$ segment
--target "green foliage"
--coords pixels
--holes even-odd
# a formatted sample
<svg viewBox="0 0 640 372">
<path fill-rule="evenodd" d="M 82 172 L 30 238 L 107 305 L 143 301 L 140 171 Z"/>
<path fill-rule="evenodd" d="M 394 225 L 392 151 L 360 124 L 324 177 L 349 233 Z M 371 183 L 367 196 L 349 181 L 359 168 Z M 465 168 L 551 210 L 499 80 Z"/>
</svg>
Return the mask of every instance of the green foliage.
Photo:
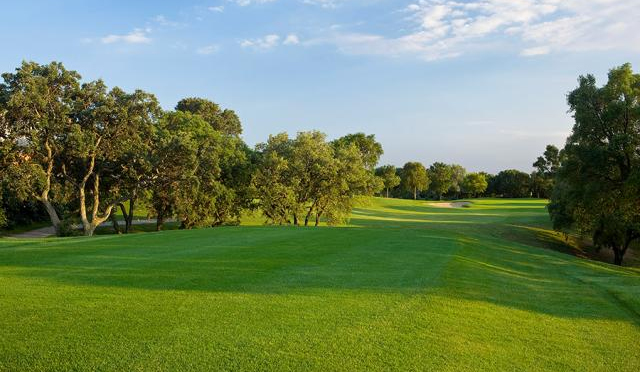
<svg viewBox="0 0 640 372">
<path fill-rule="evenodd" d="M 354 134 L 349 134 L 333 141 L 332 144 L 335 148 L 344 148 L 355 145 L 361 154 L 363 163 L 368 169 L 373 170 L 384 152 L 381 144 L 375 140 L 375 135 L 367 135 L 364 133 L 356 133 Z"/>
<path fill-rule="evenodd" d="M 325 218 L 329 224 L 340 224 L 346 219 L 354 205 L 354 198 L 359 195 L 370 195 L 382 189 L 382 181 L 376 177 L 366 164 L 369 153 L 362 150 L 357 141 L 349 140 L 360 136 L 347 136 L 330 143 L 326 141 L 326 136 L 319 132 L 300 132 L 295 139 L 290 139 L 285 133 L 269 137 L 268 142 L 257 146 L 257 150 L 260 155 L 258 166 L 253 178 L 252 185 L 262 211 L 271 223 L 299 225 L 303 219 L 305 227 L 313 218 L 317 227 L 321 218 Z M 365 139 L 374 137 L 364 135 Z"/>
<path fill-rule="evenodd" d="M 558 148 L 552 145 L 547 145 L 543 156 L 538 157 L 536 161 L 532 164 L 536 170 L 531 175 L 531 184 L 533 194 L 540 198 L 540 197 L 549 198 L 554 185 L 554 179 L 559 168 L 560 167 L 562 154 L 558 149 Z"/>
<path fill-rule="evenodd" d="M 242 132 L 242 128 L 240 120 L 233 110 L 226 109 L 222 111 L 219 106 L 212 101 L 201 98 L 185 98 L 178 102 L 175 109 L 177 111 L 188 112 L 202 117 L 205 121 L 211 125 L 213 129 L 226 135 L 239 136 Z"/>
<path fill-rule="evenodd" d="M 454 177 L 453 170 L 451 166 L 441 162 L 435 162 L 430 166 L 428 171 L 429 177 L 431 181 L 429 189 L 438 196 L 438 199 L 441 199 L 443 195 L 451 189 L 453 185 L 453 181 Z"/>
<path fill-rule="evenodd" d="M 389 190 L 401 184 L 401 177 L 397 174 L 397 170 L 395 166 L 391 165 L 385 165 L 376 169 L 375 174 L 382 180 L 384 187 L 386 191 L 386 197 L 389 197 Z"/>
<path fill-rule="evenodd" d="M 576 230 L 591 236 L 596 245 L 614 250 L 614 263 L 620 265 L 631 243 L 640 238 L 640 150 L 640 74 L 634 74 L 630 65 L 626 64 L 610 71 L 607 84 L 597 88 L 595 78 L 591 75 L 579 77 L 579 86 L 568 95 L 568 102 L 575 121 L 572 133 L 563 151 L 564 155 L 552 196 L 549 211 L 555 228 L 562 231 Z"/>
<path fill-rule="evenodd" d="M 494 183 L 493 188 L 497 195 L 500 195 L 507 198 L 523 198 L 532 196 L 530 188 L 531 182 L 530 176 L 526 173 L 513 169 L 500 171 L 492 180 Z"/>
<path fill-rule="evenodd" d="M 74 71 L 66 70 L 61 63 L 55 62 L 43 66 L 33 62 L 24 62 L 14 73 L 2 73 L 4 83 L 0 84 L 0 104 L 2 131 L 2 146 L 6 164 L 6 177 L 10 180 L 12 188 L 21 200 L 37 200 L 45 206 L 53 225 L 57 227 L 61 221 L 53 202 L 63 199 L 56 189 L 60 189 L 61 182 L 56 172 L 57 160 L 64 150 L 59 140 L 69 134 L 69 118 L 73 109 L 73 100 L 79 88 L 80 75 Z"/>
<path fill-rule="evenodd" d="M 406 162 L 402 169 L 401 176 L 401 182 L 405 190 L 413 192 L 413 197 L 415 201 L 417 198 L 417 193 L 426 189 L 429 185 L 431 181 L 424 166 L 418 162 Z"/>
<path fill-rule="evenodd" d="M 456 164 L 450 164 L 451 172 L 451 186 L 449 192 L 453 193 L 455 196 L 457 198 L 462 190 L 462 186 L 466 173 L 466 169 L 460 165 Z"/>
<path fill-rule="evenodd" d="M 474 197 L 478 195 L 482 194 L 486 191 L 488 184 L 485 174 L 481 173 L 469 173 L 465 175 L 465 176 L 461 184 L 461 188 L 463 192 L 468 194 Z"/>
<path fill-rule="evenodd" d="M 207 226 L 215 226 L 236 221 L 239 217 L 242 202 L 239 195 L 233 187 L 242 178 L 235 169 L 245 167 L 248 160 L 244 145 L 237 137 L 224 135 L 216 130 L 199 115 L 195 115 L 188 112 L 178 111 L 164 114 L 155 131 L 152 165 L 156 172 L 152 185 L 153 193 L 152 202 L 160 227 L 164 219 L 175 215 L 181 222 L 183 228 L 189 228 Z"/>
</svg>

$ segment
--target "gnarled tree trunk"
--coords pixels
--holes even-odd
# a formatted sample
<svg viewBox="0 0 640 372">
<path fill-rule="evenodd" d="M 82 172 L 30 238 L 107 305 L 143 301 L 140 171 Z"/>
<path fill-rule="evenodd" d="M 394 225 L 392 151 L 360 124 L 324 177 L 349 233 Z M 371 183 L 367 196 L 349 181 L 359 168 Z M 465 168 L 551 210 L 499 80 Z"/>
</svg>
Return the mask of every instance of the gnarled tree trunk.
<svg viewBox="0 0 640 372">
<path fill-rule="evenodd" d="M 54 162 L 52 149 L 47 139 L 45 142 L 45 147 L 47 151 L 47 168 L 46 172 L 45 185 L 41 193 L 35 196 L 36 200 L 40 201 L 44 206 L 50 218 L 52 224 L 56 232 L 56 236 L 59 232 L 61 221 L 59 217 L 55 208 L 49 199 L 49 194 L 51 190 L 51 180 L 53 172 L 53 168 Z"/>
</svg>

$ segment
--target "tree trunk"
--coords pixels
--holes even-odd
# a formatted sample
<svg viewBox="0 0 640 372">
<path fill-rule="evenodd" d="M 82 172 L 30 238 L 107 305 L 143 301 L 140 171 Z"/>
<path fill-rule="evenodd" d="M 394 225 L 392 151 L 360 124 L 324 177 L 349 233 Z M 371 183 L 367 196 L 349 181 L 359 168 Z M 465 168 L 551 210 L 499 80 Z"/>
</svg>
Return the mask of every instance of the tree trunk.
<svg viewBox="0 0 640 372">
<path fill-rule="evenodd" d="M 304 224 L 305 228 L 306 226 L 307 228 L 309 221 L 313 208 L 313 206 L 311 206 L 305 217 Z"/>
<path fill-rule="evenodd" d="M 117 234 L 121 234 L 122 232 L 120 229 L 119 224 L 118 222 L 115 214 L 111 214 L 110 217 L 114 230 Z"/>
<path fill-rule="evenodd" d="M 298 226 L 299 225 L 298 218 L 296 213 L 293 213 L 293 222 L 294 226 Z"/>
<path fill-rule="evenodd" d="M 316 214 L 315 221 L 315 227 L 318 227 L 319 225 L 319 223 L 320 217 L 322 213 L 320 212 Z"/>
<path fill-rule="evenodd" d="M 414 200 L 417 200 L 417 189 L 415 186 L 413 192 L 414 196 Z"/>
<path fill-rule="evenodd" d="M 125 229 L 125 233 L 129 233 L 132 229 L 133 225 L 132 224 L 134 213 L 134 208 L 137 197 L 137 189 L 134 189 L 132 193 L 131 197 L 129 201 L 129 212 L 127 216 L 125 216 L 125 222 L 126 224 Z"/>
<path fill-rule="evenodd" d="M 49 194 L 51 187 L 51 178 L 52 178 L 54 162 L 53 157 L 53 152 L 47 139 L 45 142 L 45 147 L 47 151 L 47 170 L 46 175 L 45 186 L 40 195 L 35 198 L 43 203 L 53 226 L 57 236 L 59 233 L 61 221 L 53 205 L 49 199 Z"/>
<path fill-rule="evenodd" d="M 59 234 L 60 226 L 61 222 L 55 209 L 52 204 L 49 200 L 45 198 L 46 199 L 40 199 L 48 213 L 52 224 L 55 230 L 57 236 Z"/>
<path fill-rule="evenodd" d="M 613 247 L 614 255 L 614 264 L 620 266 L 622 266 L 624 252 L 619 248 L 617 247 Z"/>
<path fill-rule="evenodd" d="M 160 212 L 159 212 L 157 216 L 156 227 L 156 231 L 160 231 L 163 229 L 164 223 L 164 211 Z"/>
<path fill-rule="evenodd" d="M 386 197 L 389 198 L 389 189 L 387 186 L 386 191 Z"/>
</svg>

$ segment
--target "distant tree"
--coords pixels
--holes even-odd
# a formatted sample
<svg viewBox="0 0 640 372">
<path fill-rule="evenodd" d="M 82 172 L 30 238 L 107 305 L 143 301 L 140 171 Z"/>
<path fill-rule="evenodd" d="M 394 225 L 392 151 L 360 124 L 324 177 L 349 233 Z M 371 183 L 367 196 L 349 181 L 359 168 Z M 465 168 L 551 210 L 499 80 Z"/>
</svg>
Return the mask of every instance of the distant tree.
<svg viewBox="0 0 640 372">
<path fill-rule="evenodd" d="M 449 191 L 454 194 L 455 198 L 458 198 L 460 193 L 462 189 L 462 184 L 464 180 L 466 173 L 466 169 L 460 165 L 454 164 L 450 164 L 451 174 L 451 185 Z"/>
<path fill-rule="evenodd" d="M 581 76 L 578 80 L 579 86 L 568 95 L 568 103 L 575 121 L 573 129 L 564 149 L 564 158 L 558 172 L 556 182 L 548 209 L 555 229 L 562 231 L 574 231 L 591 236 L 596 246 L 612 249 L 614 256 L 614 263 L 621 266 L 624 256 L 632 242 L 640 239 L 640 128 L 640 74 L 634 74 L 630 64 L 610 70 L 606 86 L 598 87 L 593 75 Z"/>
<path fill-rule="evenodd" d="M 315 225 L 319 224 L 320 218 L 326 218 L 327 222 L 334 224 L 344 220 L 349 214 L 354 205 L 355 197 L 359 195 L 369 195 L 382 189 L 382 183 L 365 164 L 365 157 L 357 143 L 341 142 L 326 143 L 326 136 L 319 132 L 299 132 L 295 139 L 290 139 L 285 133 L 270 137 L 267 143 L 257 145 L 259 157 L 257 168 L 252 180 L 252 185 L 261 209 L 270 222 L 278 224 L 289 224 L 300 225 L 303 220 L 306 227 L 314 217 Z"/>
<path fill-rule="evenodd" d="M 217 104 L 209 100 L 201 98 L 185 98 L 180 100 L 176 106 L 176 111 L 188 112 L 200 116 L 216 130 L 226 135 L 239 136 L 242 132 L 242 128 L 240 120 L 233 110 L 221 110 Z"/>
<path fill-rule="evenodd" d="M 547 145 L 544 155 L 537 158 L 536 162 L 532 163 L 535 169 L 531 176 L 532 188 L 533 193 L 538 197 L 548 198 L 550 195 L 553 188 L 554 180 L 556 173 L 560 166 L 561 158 L 561 153 L 558 148 L 552 145 Z"/>
<path fill-rule="evenodd" d="M 389 190 L 399 185 L 400 185 L 401 179 L 397 174 L 396 167 L 392 165 L 385 165 L 376 169 L 376 175 L 382 179 L 386 193 L 386 197 L 389 198 Z"/>
<path fill-rule="evenodd" d="M 380 158 L 383 153 L 383 149 L 381 144 L 375 140 L 375 135 L 367 135 L 363 133 L 357 133 L 353 134 L 349 134 L 333 141 L 332 144 L 335 148 L 342 147 L 346 147 L 350 145 L 355 145 L 361 154 L 362 160 L 366 168 L 373 170 L 378 163 Z"/>
<path fill-rule="evenodd" d="M 421 163 L 417 162 L 409 162 L 404 165 L 402 173 L 402 183 L 405 189 L 412 192 L 414 200 L 418 199 L 417 198 L 417 193 L 426 189 L 429 185 L 430 181 L 429 177 L 425 168 Z"/>
<path fill-rule="evenodd" d="M 497 194 L 507 198 L 519 198 L 530 197 L 530 176 L 526 173 L 512 169 L 510 170 L 505 170 L 500 172 L 496 175 L 494 180 L 495 184 L 495 190 Z"/>
<path fill-rule="evenodd" d="M 465 176 L 461 185 L 462 191 L 474 197 L 480 194 L 484 193 L 487 188 L 488 184 L 485 174 L 481 173 L 469 173 L 465 175 Z"/>
<path fill-rule="evenodd" d="M 440 162 L 434 162 L 429 168 L 428 175 L 430 180 L 431 180 L 429 188 L 438 198 L 439 200 L 442 199 L 442 196 L 449 191 L 453 184 L 453 172 L 452 167 L 444 163 Z"/>
<path fill-rule="evenodd" d="M 5 174 L 17 196 L 22 200 L 32 199 L 41 202 L 45 208 L 54 227 L 57 232 L 60 225 L 61 217 L 55 206 L 55 200 L 59 193 L 60 182 L 57 177 L 58 157 L 63 150 L 59 140 L 64 137 L 70 124 L 69 116 L 72 108 L 72 100 L 79 86 L 80 75 L 74 71 L 66 70 L 61 63 L 53 62 L 47 65 L 42 65 L 32 62 L 25 62 L 13 73 L 6 73 L 2 75 L 4 83 L 0 85 L 0 97 L 5 125 L 2 136 L 6 154 L 11 160 Z"/>
</svg>

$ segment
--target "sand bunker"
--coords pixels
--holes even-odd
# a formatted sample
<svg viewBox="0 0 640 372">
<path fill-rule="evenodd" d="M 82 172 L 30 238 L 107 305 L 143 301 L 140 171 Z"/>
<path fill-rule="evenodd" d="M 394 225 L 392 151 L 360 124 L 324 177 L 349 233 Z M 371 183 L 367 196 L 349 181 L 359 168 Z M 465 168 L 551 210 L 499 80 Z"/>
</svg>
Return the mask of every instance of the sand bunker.
<svg viewBox="0 0 640 372">
<path fill-rule="evenodd" d="M 469 202 L 464 201 L 462 202 L 448 202 L 430 203 L 429 205 L 434 207 L 443 208 L 461 208 L 470 206 L 472 204 Z"/>
</svg>

